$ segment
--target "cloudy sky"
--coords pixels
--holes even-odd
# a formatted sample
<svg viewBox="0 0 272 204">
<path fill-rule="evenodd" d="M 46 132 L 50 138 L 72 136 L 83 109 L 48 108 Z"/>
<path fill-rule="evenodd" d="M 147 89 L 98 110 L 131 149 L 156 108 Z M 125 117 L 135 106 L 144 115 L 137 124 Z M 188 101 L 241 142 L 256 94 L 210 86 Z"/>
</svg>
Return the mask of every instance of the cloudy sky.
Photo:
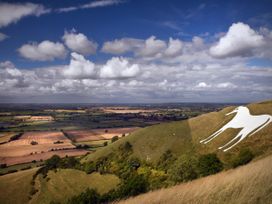
<svg viewBox="0 0 272 204">
<path fill-rule="evenodd" d="M 213 0 L 207 1 L 192 1 L 170 0 L 166 1 L 150 0 L 93 0 L 53 0 L 17 1 L 0 1 L 0 103 L 36 102 L 51 103 L 87 103 L 172 102 L 248 102 L 272 99 L 272 0 L 238 1 L 234 0 L 226 1 Z"/>
</svg>

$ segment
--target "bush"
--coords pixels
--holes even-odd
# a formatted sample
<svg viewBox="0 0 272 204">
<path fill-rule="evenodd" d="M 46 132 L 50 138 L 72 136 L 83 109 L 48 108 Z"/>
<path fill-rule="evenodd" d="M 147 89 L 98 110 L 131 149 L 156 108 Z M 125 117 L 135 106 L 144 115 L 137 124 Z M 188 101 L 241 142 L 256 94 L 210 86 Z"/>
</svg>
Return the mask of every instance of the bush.
<svg viewBox="0 0 272 204">
<path fill-rule="evenodd" d="M 163 153 L 159 160 L 158 164 L 157 165 L 158 168 L 162 170 L 167 171 L 172 164 L 173 164 L 176 159 L 170 150 L 168 150 L 164 153 Z"/>
<path fill-rule="evenodd" d="M 39 143 L 35 141 L 31 141 L 31 143 L 29 144 L 33 145 L 37 145 Z"/>
<path fill-rule="evenodd" d="M 75 196 L 68 200 L 68 204 L 96 204 L 100 203 L 100 197 L 98 193 L 93 189 L 89 189 L 89 187 L 86 191 L 77 196 Z"/>
<path fill-rule="evenodd" d="M 108 142 L 106 140 L 103 144 L 103 146 L 107 146 L 108 144 Z"/>
<path fill-rule="evenodd" d="M 59 167 L 59 166 L 61 159 L 58 155 L 53 155 L 52 157 L 45 161 L 45 166 L 49 169 L 53 169 Z"/>
<path fill-rule="evenodd" d="M 248 163 L 254 158 L 254 154 L 248 149 L 244 149 L 240 150 L 240 151 L 236 158 L 233 159 L 232 163 L 232 167 L 235 168 L 241 165 L 244 165 Z"/>
<path fill-rule="evenodd" d="M 0 164 L 0 168 L 6 168 L 7 166 L 7 164 L 3 163 L 4 164 Z"/>
<path fill-rule="evenodd" d="M 176 183 L 178 182 L 182 182 L 192 180 L 197 178 L 198 177 L 197 170 L 197 160 L 196 158 L 192 156 L 182 155 L 182 156 L 178 158 L 172 166 L 169 171 L 170 179 Z"/>
<path fill-rule="evenodd" d="M 115 136 L 111 138 L 111 141 L 112 143 L 118 140 L 119 139 L 118 136 Z"/>
<path fill-rule="evenodd" d="M 213 154 L 208 154 L 200 156 L 198 162 L 198 172 L 200 175 L 201 176 L 207 176 L 219 172 L 223 169 L 223 165 L 221 161 L 219 159 L 216 154 L 212 153 Z"/>
<path fill-rule="evenodd" d="M 93 162 L 88 162 L 90 163 L 86 163 L 84 167 L 85 172 L 88 174 L 92 173 L 96 171 L 96 164 Z"/>
</svg>

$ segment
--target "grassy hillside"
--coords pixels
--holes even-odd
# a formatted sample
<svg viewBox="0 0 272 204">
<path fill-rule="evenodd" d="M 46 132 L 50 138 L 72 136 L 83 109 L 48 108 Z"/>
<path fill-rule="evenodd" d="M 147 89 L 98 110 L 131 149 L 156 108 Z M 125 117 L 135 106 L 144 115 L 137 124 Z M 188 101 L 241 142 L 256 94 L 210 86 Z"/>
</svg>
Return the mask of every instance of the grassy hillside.
<svg viewBox="0 0 272 204">
<path fill-rule="evenodd" d="M 255 155 L 268 154 L 272 151 L 272 123 L 251 137 L 246 138 L 244 141 L 226 153 L 224 153 L 217 148 L 231 139 L 239 130 L 231 129 L 224 132 L 217 138 L 211 142 L 205 145 L 199 143 L 199 141 L 207 137 L 231 120 L 234 114 L 225 117 L 225 114 L 233 110 L 235 107 L 228 107 L 219 112 L 214 112 L 206 114 L 187 120 L 160 124 L 144 128 L 135 132 L 128 136 L 106 147 L 101 149 L 94 153 L 89 155 L 82 159 L 82 162 L 94 161 L 103 156 L 106 156 L 112 152 L 116 152 L 120 145 L 128 141 L 133 147 L 133 155 L 146 162 L 156 163 L 163 153 L 168 150 L 171 150 L 174 154 L 179 155 L 189 153 L 195 153 L 200 154 L 216 152 L 223 161 L 227 162 L 230 157 L 238 152 L 241 147 L 248 147 L 253 151 Z M 247 106 L 252 114 L 268 114 L 272 115 L 272 101 L 267 101 L 265 102 L 251 104 Z"/>
<path fill-rule="evenodd" d="M 85 172 L 73 169 L 61 169 L 56 172 L 49 170 L 47 178 L 42 178 L 40 175 L 36 180 L 36 188 L 40 190 L 33 196 L 31 200 L 29 198 L 29 193 L 31 189 L 31 180 L 37 168 L 29 170 L 23 171 L 6 175 L 0 177 L 0 203 L 6 204 L 27 203 L 37 203 L 42 204 L 49 203 L 53 201 L 64 203 L 69 198 L 82 192 L 87 188 L 93 188 L 97 190 L 101 194 L 105 193 L 114 188 L 118 185 L 120 181 L 117 176 L 108 174 L 102 175 L 98 173 L 86 174 Z"/>
<path fill-rule="evenodd" d="M 102 175 L 98 173 L 86 174 L 85 172 L 73 169 L 61 169 L 56 172 L 50 170 L 46 179 L 43 179 L 40 175 L 39 180 L 40 190 L 30 203 L 36 203 L 43 204 L 50 203 L 50 201 L 62 202 L 63 203 L 69 198 L 73 196 L 77 195 L 83 191 L 87 188 L 91 188 L 96 189 L 98 193 L 103 194 L 114 188 L 118 185 L 119 181 L 118 177 L 108 174 Z"/>
<path fill-rule="evenodd" d="M 5 175 L 0 177 L 0 203 L 19 204 L 23 203 L 27 203 L 29 199 L 28 198 L 29 192 L 31 189 L 31 182 L 33 174 L 37 171 L 37 167 L 33 169 L 27 170 Z"/>
<path fill-rule="evenodd" d="M 163 203 L 175 204 L 190 203 L 199 203 L 222 204 L 226 203 L 239 204 L 271 203 L 272 197 L 272 179 L 271 175 L 272 161 L 272 155 L 239 168 L 227 171 L 190 182 L 175 186 L 171 188 L 158 190 L 153 192 L 148 193 L 120 202 L 120 204 L 127 204 L 150 203 L 148 204 Z"/>
</svg>

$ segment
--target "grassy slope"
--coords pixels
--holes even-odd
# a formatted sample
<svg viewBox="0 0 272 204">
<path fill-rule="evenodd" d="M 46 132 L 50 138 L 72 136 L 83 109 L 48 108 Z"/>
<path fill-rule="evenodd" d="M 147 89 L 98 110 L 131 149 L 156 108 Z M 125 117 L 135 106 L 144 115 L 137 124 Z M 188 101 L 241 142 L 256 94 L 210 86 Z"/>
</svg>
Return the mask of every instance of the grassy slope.
<svg viewBox="0 0 272 204">
<path fill-rule="evenodd" d="M 214 175 L 210 176 L 190 182 L 178 185 L 167 189 L 163 189 L 145 194 L 120 202 L 122 204 L 130 204 L 147 203 L 151 204 L 160 203 L 180 203 L 198 203 L 221 204 L 227 203 L 240 204 L 271 203 L 272 197 L 272 179 L 271 175 L 272 161 L 272 155 L 236 169 L 230 170 Z"/>
<path fill-rule="evenodd" d="M 72 196 L 77 195 L 82 192 L 86 190 L 87 187 L 97 189 L 98 192 L 102 194 L 107 192 L 112 189 L 116 187 L 120 181 L 115 175 L 102 175 L 98 173 L 87 174 L 81 171 L 72 169 L 61 169 L 56 172 L 50 171 L 48 174 L 49 181 L 40 177 L 39 178 L 39 184 L 41 191 L 32 199 L 30 203 L 37 203 L 42 204 L 49 203 L 52 201 L 62 202 L 66 200 Z"/>
<path fill-rule="evenodd" d="M 36 172 L 37 168 L 27 170 L 2 176 L 0 178 L 0 203 L 4 204 L 7 203 L 11 204 L 16 204 L 27 203 L 28 201 L 28 197 L 31 187 L 30 183 L 32 178 L 32 175 Z"/>
<path fill-rule="evenodd" d="M 230 129 L 221 134 L 221 136 L 206 145 L 200 144 L 199 141 L 207 137 L 228 122 L 235 115 L 225 116 L 225 114 L 231 111 L 234 107 L 228 107 L 219 112 L 214 112 L 202 115 L 188 120 L 166 123 L 152 126 L 141 129 L 122 139 L 101 149 L 94 153 L 89 155 L 82 159 L 83 162 L 94 160 L 102 156 L 105 156 L 118 148 L 120 144 L 129 141 L 133 146 L 134 155 L 143 160 L 152 162 L 156 162 L 165 151 L 169 149 L 177 155 L 190 152 L 202 153 L 217 152 L 221 159 L 227 161 L 231 154 L 235 154 L 243 146 L 248 146 L 257 154 L 261 154 L 269 152 L 272 150 L 272 123 L 253 136 L 246 139 L 237 146 L 229 151 L 227 154 L 217 149 L 220 145 L 224 144 L 231 139 L 238 130 Z M 247 105 L 252 114 L 272 114 L 272 101 L 265 102 Z"/>
</svg>

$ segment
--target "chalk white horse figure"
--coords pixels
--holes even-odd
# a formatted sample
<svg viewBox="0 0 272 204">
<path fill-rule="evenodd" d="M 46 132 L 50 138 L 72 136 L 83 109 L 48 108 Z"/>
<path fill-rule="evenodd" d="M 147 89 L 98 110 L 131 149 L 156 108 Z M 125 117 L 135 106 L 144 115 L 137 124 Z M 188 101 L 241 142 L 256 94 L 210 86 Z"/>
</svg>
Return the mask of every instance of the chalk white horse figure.
<svg viewBox="0 0 272 204">
<path fill-rule="evenodd" d="M 241 130 L 234 138 L 224 145 L 218 148 L 219 149 L 224 149 L 223 151 L 225 152 L 232 148 L 239 143 L 249 135 L 250 136 L 256 133 L 272 122 L 272 116 L 270 115 L 251 115 L 248 108 L 244 106 L 239 106 L 232 111 L 225 115 L 231 115 L 229 114 L 237 113 L 231 121 L 230 121 L 220 129 L 205 139 L 200 141 L 200 143 L 206 144 L 217 137 L 218 136 L 224 131 L 229 128 L 234 128 L 238 129 L 242 128 Z M 237 140 L 234 144 L 227 148 L 226 147 L 230 145 L 233 141 Z"/>
</svg>

